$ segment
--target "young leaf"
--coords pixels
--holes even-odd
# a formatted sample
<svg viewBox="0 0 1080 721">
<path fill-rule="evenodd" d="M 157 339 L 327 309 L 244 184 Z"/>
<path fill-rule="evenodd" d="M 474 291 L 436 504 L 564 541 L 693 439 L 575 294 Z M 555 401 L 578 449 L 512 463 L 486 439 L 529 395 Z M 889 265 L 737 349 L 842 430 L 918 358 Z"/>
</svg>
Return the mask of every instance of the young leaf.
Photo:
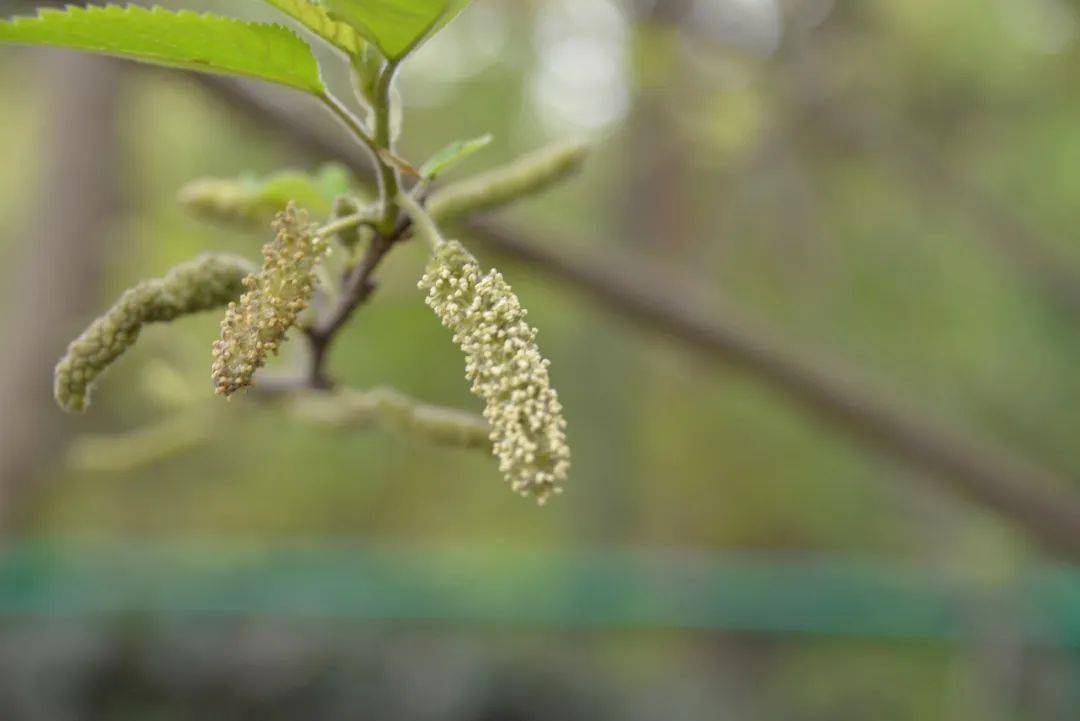
<svg viewBox="0 0 1080 721">
<path fill-rule="evenodd" d="M 312 32 L 340 50 L 351 56 L 357 56 L 363 48 L 364 42 L 351 25 L 333 20 L 322 7 L 309 0 L 263 0 L 298 21 Z"/>
<path fill-rule="evenodd" d="M 323 0 L 331 15 L 351 25 L 376 45 L 390 61 L 400 60 L 452 20 L 468 5 L 471 0 Z"/>
<path fill-rule="evenodd" d="M 433 179 L 460 163 L 470 156 L 489 145 L 493 139 L 493 135 L 488 134 L 471 140 L 461 140 L 453 142 L 436 153 L 422 165 L 419 171 L 420 175 L 427 179 Z"/>
<path fill-rule="evenodd" d="M 425 205 L 432 218 L 441 222 L 448 222 L 474 213 L 501 207 L 544 190 L 574 173 L 583 165 L 588 153 L 588 146 L 578 141 L 563 141 L 529 154 L 506 165 L 446 186 L 431 194 Z"/>
<path fill-rule="evenodd" d="M 277 83 L 314 94 L 324 93 L 318 64 L 309 46 L 291 31 L 281 26 L 251 23 L 218 16 L 127 6 L 108 5 L 40 11 L 36 17 L 20 17 L 0 22 L 0 42 L 64 47 L 116 56 L 159 65 L 222 74 L 240 75 Z"/>
</svg>

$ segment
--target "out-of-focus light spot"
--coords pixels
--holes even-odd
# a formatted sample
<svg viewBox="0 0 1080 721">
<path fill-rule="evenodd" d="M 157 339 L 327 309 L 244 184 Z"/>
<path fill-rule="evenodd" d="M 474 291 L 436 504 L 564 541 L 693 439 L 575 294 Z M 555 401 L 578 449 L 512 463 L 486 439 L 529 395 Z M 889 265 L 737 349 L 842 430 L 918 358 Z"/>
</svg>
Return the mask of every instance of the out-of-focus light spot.
<svg viewBox="0 0 1080 721">
<path fill-rule="evenodd" d="M 783 35 L 782 14 L 776 0 L 697 0 L 694 5 L 691 26 L 695 33 L 716 44 L 739 48 L 761 56 L 772 55 L 779 46 Z"/>
<path fill-rule="evenodd" d="M 533 83 L 534 98 L 544 114 L 557 116 L 550 119 L 559 124 L 576 126 L 582 129 L 597 129 L 616 121 L 626 113 L 629 103 L 629 95 L 624 70 L 617 58 L 613 58 L 602 46 L 581 38 L 569 38 L 546 50 L 543 67 Z"/>
<path fill-rule="evenodd" d="M 542 45 L 551 44 L 575 35 L 587 35 L 596 42 L 612 46 L 624 46 L 629 36 L 629 23 L 624 11 L 611 0 L 550 0 L 541 8 L 537 21 L 537 40 Z"/>
<path fill-rule="evenodd" d="M 1062 0 L 997 0 L 1004 25 L 1021 44 L 1032 51 L 1047 54 L 1054 54 L 1062 52 L 1075 40 L 1080 29 L 1076 10 Z"/>
<path fill-rule="evenodd" d="M 458 84 L 479 74 L 500 60 L 508 40 L 508 21 L 506 7 L 503 3 L 480 2 L 472 5 L 458 18 L 410 57 L 403 67 L 403 82 L 410 88 L 407 96 L 411 105 L 438 105 L 453 95 Z"/>
<path fill-rule="evenodd" d="M 532 98 L 542 122 L 555 133 L 564 133 L 568 130 L 595 131 L 614 123 L 625 115 L 630 105 L 628 65 L 629 22 L 618 6 L 609 0 L 554 0 L 541 8 L 535 32 L 535 40 L 540 57 L 532 82 Z"/>
</svg>

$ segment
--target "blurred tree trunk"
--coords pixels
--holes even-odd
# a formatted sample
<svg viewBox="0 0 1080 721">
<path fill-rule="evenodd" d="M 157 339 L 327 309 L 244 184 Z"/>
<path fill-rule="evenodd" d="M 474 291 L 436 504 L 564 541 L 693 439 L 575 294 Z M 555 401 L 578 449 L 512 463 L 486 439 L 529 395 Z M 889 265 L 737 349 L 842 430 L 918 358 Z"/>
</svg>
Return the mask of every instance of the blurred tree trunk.
<svg viewBox="0 0 1080 721">
<path fill-rule="evenodd" d="M 42 116 L 47 124 L 43 162 L 46 166 L 41 187 L 25 232 L 16 240 L 17 270 L 8 288 L 5 351 L 0 356 L 0 404 L 6 420 L 0 427 L 0 530 L 11 530 L 20 497 L 37 474 L 41 463 L 57 449 L 65 425 L 51 398 L 51 370 L 91 305 L 97 300 L 106 233 L 118 210 L 117 160 L 118 156 L 119 65 L 114 61 L 66 53 L 49 52 L 42 55 L 41 78 L 46 94 Z"/>
<path fill-rule="evenodd" d="M 582 540 L 601 543 L 619 543 L 633 537 L 633 529 L 642 528 L 642 515 L 645 511 L 641 485 L 643 481 L 636 455 L 641 423 L 635 406 L 641 401 L 625 390 L 640 382 L 644 368 L 624 329 L 590 323 L 581 327 L 568 365 L 580 370 L 572 377 L 560 381 L 569 394 L 584 400 L 572 415 L 572 423 L 590 427 L 596 438 L 595 446 L 578 448 L 574 463 L 581 478 L 603 479 L 598 486 L 579 490 L 583 495 L 581 516 L 573 524 Z M 635 152 L 625 160 L 625 182 L 615 185 L 613 201 L 620 237 L 627 246 L 667 260 L 686 251 L 690 213 L 684 186 L 685 160 L 668 104 L 674 100 L 666 78 L 639 79 L 638 95 L 626 126 Z M 689 4 L 688 0 L 666 0 L 640 9 L 638 33 L 662 33 L 680 19 Z M 646 42 L 656 52 L 669 52 L 662 43 Z M 622 453 L 611 453 L 614 448 L 624 449 Z"/>
</svg>

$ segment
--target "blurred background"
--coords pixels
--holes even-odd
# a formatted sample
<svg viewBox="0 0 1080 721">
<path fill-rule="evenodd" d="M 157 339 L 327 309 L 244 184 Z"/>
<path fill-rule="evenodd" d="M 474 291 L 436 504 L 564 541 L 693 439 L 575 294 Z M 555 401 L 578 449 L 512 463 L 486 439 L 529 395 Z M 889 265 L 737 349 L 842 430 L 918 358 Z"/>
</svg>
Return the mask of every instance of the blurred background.
<svg viewBox="0 0 1080 721">
<path fill-rule="evenodd" d="M 216 314 L 151 329 L 101 383 L 88 416 L 65 419 L 51 400 L 51 369 L 68 341 L 127 287 L 209 249 L 256 255 L 267 235 L 214 226 L 184 215 L 175 192 L 193 177 L 315 168 L 325 160 L 242 99 L 293 102 L 254 84 L 240 97 L 188 75 L 64 53 L 0 48 L 0 520 L 0 719 L 421 719 L 1080 720 L 1080 546 L 1049 548 L 1022 502 L 976 491 L 859 428 L 859 420 L 838 423 L 744 356 L 733 359 L 598 303 L 588 290 L 476 244 L 484 263 L 498 264 L 530 310 L 567 412 L 575 463 L 566 493 L 543 510 L 512 495 L 485 454 L 443 449 L 373 428 L 327 431 L 272 405 L 215 402 L 207 378 Z M 1080 4 L 1064 0 L 480 0 L 406 67 L 404 155 L 418 161 L 452 140 L 492 132 L 496 142 L 461 171 L 483 169 L 566 134 L 595 136 L 598 149 L 581 178 L 499 216 L 549 252 L 617 271 L 630 262 L 675 305 L 708 323 L 736 322 L 747 345 L 762 337 L 788 362 L 806 353 L 880 408 L 901 408 L 930 439 L 974 438 L 971 455 L 1020 459 L 1059 478 L 1070 501 L 1080 480 L 1080 37 Z M 459 354 L 416 290 L 424 249 L 407 245 L 390 257 L 378 292 L 341 338 L 330 367 L 350 387 L 390 385 L 425 401 L 473 409 Z M 254 0 L 163 3 L 263 19 L 276 17 Z M 345 138 L 304 103 L 298 111 L 338 143 Z M 284 373 L 304 360 L 297 343 L 273 369 Z M 0 1 L 0 16 L 26 12 L 43 3 Z"/>
</svg>

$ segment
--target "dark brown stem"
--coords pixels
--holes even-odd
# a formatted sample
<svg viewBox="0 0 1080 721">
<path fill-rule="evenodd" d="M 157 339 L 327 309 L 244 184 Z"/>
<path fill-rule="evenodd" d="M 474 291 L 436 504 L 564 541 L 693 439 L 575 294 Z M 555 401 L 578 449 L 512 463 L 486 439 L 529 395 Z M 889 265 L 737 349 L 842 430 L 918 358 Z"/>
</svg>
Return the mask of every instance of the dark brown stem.
<svg viewBox="0 0 1080 721">
<path fill-rule="evenodd" d="M 335 382 L 329 375 L 326 369 L 327 358 L 331 339 L 320 335 L 312 328 L 305 328 L 304 332 L 307 339 L 310 351 L 308 374 L 305 379 L 305 383 L 313 389 L 331 389 L 335 386 Z"/>
<path fill-rule="evenodd" d="M 317 389 L 332 388 L 335 384 L 325 368 L 329 351 L 337 335 L 349 321 L 358 308 L 368 300 L 377 288 L 374 275 L 389 252 L 397 243 L 408 238 L 412 223 L 403 215 L 389 237 L 376 233 L 360 263 L 347 274 L 341 296 L 337 304 L 324 318 L 320 318 L 315 326 L 305 330 L 311 351 L 308 379 L 311 387 Z"/>
</svg>

